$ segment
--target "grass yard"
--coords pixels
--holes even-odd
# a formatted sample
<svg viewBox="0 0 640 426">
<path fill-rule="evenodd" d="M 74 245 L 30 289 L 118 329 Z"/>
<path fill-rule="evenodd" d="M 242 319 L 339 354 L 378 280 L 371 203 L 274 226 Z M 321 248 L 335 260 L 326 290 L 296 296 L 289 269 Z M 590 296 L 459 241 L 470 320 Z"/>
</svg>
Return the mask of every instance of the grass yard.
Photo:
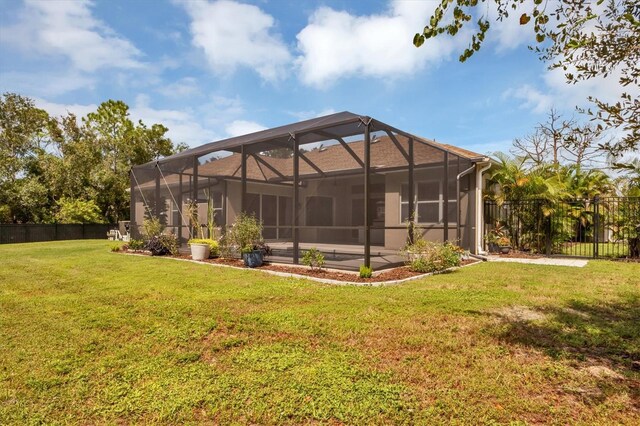
<svg viewBox="0 0 640 426">
<path fill-rule="evenodd" d="M 0 424 L 118 424 L 123 423 L 302 424 L 638 424 L 640 420 L 640 264 L 593 260 L 583 269 L 506 263 L 487 263 L 393 287 L 341 287 L 172 260 L 110 253 L 106 240 L 0 245 Z"/>
<path fill-rule="evenodd" d="M 617 243 L 598 243 L 598 252 L 599 256 L 603 257 L 618 258 L 627 256 L 629 251 L 627 241 L 622 241 Z M 594 243 L 563 243 L 561 246 L 561 254 L 573 256 L 579 256 L 591 258 L 593 257 Z"/>
</svg>

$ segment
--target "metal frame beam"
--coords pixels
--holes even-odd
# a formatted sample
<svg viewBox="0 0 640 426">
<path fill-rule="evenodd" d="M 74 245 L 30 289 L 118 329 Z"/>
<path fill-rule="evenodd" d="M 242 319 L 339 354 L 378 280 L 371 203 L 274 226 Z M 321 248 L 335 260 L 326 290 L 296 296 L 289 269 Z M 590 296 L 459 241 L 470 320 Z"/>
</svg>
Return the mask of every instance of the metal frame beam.
<svg viewBox="0 0 640 426">
<path fill-rule="evenodd" d="M 449 238 L 449 212 L 448 208 L 449 202 L 449 188 L 448 184 L 449 178 L 449 153 L 445 151 L 444 156 L 444 168 L 443 179 L 444 183 L 442 193 L 443 191 L 443 224 L 444 228 L 443 233 L 443 240 L 448 242 Z"/>
<path fill-rule="evenodd" d="M 160 217 L 160 170 L 158 165 L 156 165 L 155 173 L 156 171 L 155 180 L 155 190 L 154 199 L 155 197 L 154 204 L 154 214 L 157 219 L 161 218 Z"/>
<path fill-rule="evenodd" d="M 343 147 L 354 159 L 360 166 L 360 167 L 364 168 L 364 163 L 355 153 L 341 137 L 332 134 L 328 132 L 322 131 L 317 131 L 313 132 L 319 135 L 327 137 L 334 140 L 338 141 Z"/>
<path fill-rule="evenodd" d="M 414 213 L 415 210 L 414 201 L 414 142 L 413 138 L 409 138 L 408 141 L 409 154 L 408 175 L 408 208 L 409 232 L 408 239 L 410 244 L 414 244 L 414 228 L 416 219 Z"/>
<path fill-rule="evenodd" d="M 307 158 L 304 154 L 299 152 L 298 154 L 299 158 L 300 158 L 304 161 L 318 173 L 323 177 L 326 177 L 326 175 L 323 171 Z"/>
<path fill-rule="evenodd" d="M 292 203 L 293 215 L 292 219 L 293 259 L 293 264 L 299 264 L 299 214 L 298 216 L 299 195 L 299 145 L 295 135 L 291 135 L 291 139 L 293 140 L 293 195 Z"/>
<path fill-rule="evenodd" d="M 245 145 L 242 145 L 241 148 L 241 212 L 246 214 L 246 210 L 247 204 L 246 206 L 247 183 L 247 155 L 245 151 Z"/>
<path fill-rule="evenodd" d="M 198 170 L 199 164 L 198 157 L 193 156 L 193 174 L 192 178 L 193 182 L 192 189 L 192 202 L 197 203 L 198 193 Z M 196 228 L 197 224 L 192 224 L 192 228 L 190 234 L 196 237 L 198 229 Z M 197 208 L 196 210 L 195 215 L 197 219 Z"/>
<path fill-rule="evenodd" d="M 409 156 L 397 139 L 391 132 L 385 129 L 386 130 L 384 130 L 397 148 L 404 157 L 405 158 L 407 162 L 411 162 Z"/>
<path fill-rule="evenodd" d="M 371 119 L 367 117 L 362 121 L 365 126 L 364 137 L 364 219 L 365 230 L 364 253 L 364 263 L 367 268 L 371 266 L 370 252 L 371 240 L 370 190 L 370 127 Z"/>
<path fill-rule="evenodd" d="M 286 180 L 287 178 L 275 168 L 258 155 L 254 154 L 250 155 L 258 162 L 262 164 L 281 178 L 281 179 Z M 266 177 L 265 175 L 265 180 L 267 180 Z"/>
</svg>

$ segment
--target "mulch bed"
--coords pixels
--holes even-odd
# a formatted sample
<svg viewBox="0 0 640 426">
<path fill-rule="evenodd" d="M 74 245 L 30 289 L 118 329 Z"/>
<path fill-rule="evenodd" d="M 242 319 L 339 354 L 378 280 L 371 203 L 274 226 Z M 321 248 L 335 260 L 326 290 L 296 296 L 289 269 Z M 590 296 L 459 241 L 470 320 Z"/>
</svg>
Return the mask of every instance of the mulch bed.
<svg viewBox="0 0 640 426">
<path fill-rule="evenodd" d="M 341 272 L 333 270 L 312 270 L 306 267 L 291 266 L 280 264 L 272 264 L 268 262 L 257 268 L 249 268 L 245 266 L 243 261 L 239 259 L 229 258 L 216 258 L 212 259 L 207 259 L 201 262 L 231 266 L 246 269 L 267 270 L 285 273 L 289 273 L 324 279 L 348 282 L 375 283 L 400 280 L 425 274 L 416 272 L 410 270 L 408 266 L 403 266 L 385 270 L 370 278 L 360 278 L 357 273 Z M 180 259 L 191 260 L 191 255 L 182 253 L 174 256 L 166 256 Z M 460 266 L 463 266 L 480 262 L 475 259 L 462 260 Z M 142 252 L 136 251 L 137 254 L 144 254 L 151 255 L 147 252 Z"/>
</svg>

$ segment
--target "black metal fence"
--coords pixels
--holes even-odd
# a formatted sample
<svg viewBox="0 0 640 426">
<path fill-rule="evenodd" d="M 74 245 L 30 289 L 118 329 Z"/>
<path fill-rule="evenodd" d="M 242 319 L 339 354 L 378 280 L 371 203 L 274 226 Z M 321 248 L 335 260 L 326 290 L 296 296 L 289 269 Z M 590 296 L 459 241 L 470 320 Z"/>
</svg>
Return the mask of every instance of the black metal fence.
<svg viewBox="0 0 640 426">
<path fill-rule="evenodd" d="M 0 244 L 34 242 L 64 240 L 91 239 L 106 239 L 109 231 L 113 229 L 118 229 L 118 224 L 0 224 Z"/>
<path fill-rule="evenodd" d="M 498 240 L 506 238 L 511 247 L 520 251 L 550 255 L 598 258 L 620 258 L 625 257 L 640 258 L 640 197 L 596 197 L 588 199 L 579 199 L 557 202 L 541 199 L 497 203 L 493 201 L 485 201 L 484 210 L 486 247 L 491 251 L 500 245 Z"/>
</svg>

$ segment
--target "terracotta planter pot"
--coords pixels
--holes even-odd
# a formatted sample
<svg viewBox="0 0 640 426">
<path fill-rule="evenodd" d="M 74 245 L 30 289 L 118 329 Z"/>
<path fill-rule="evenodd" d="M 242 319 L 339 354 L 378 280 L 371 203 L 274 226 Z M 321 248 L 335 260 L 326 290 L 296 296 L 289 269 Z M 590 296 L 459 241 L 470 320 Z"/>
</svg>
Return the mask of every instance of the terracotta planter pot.
<svg viewBox="0 0 640 426">
<path fill-rule="evenodd" d="M 210 255 L 210 248 L 209 244 L 190 243 L 191 255 L 193 260 L 201 260 L 208 259 Z"/>
</svg>

